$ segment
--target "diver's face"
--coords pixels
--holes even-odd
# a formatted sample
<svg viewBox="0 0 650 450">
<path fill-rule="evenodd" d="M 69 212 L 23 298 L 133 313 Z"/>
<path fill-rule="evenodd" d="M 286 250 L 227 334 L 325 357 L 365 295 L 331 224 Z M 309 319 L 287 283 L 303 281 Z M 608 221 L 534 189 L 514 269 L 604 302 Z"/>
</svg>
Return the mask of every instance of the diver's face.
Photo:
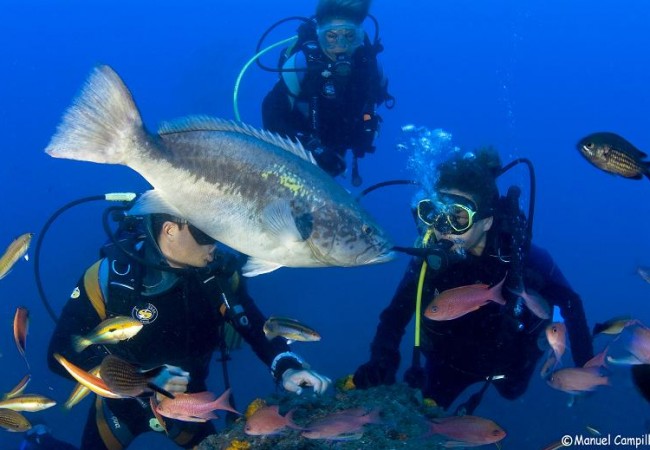
<svg viewBox="0 0 650 450">
<path fill-rule="evenodd" d="M 432 229 L 437 240 L 444 239 L 454 243 L 452 250 L 463 251 L 477 255 L 482 254 L 486 243 L 487 233 L 490 229 L 493 223 L 493 216 L 474 221 L 471 227 L 462 234 L 442 233 L 435 228 Z M 454 189 L 442 190 L 438 194 L 451 194 L 467 198 L 471 202 L 476 203 L 475 199 L 470 195 L 464 192 Z"/>
<path fill-rule="evenodd" d="M 318 26 L 317 32 L 319 43 L 325 54 L 330 58 L 335 60 L 337 56 L 342 54 L 351 55 L 363 42 L 364 33 L 361 27 L 349 21 L 340 19 L 334 19 Z"/>
<path fill-rule="evenodd" d="M 162 252 L 170 265 L 177 268 L 192 267 L 204 267 L 213 260 L 213 255 L 216 247 L 215 243 L 202 245 L 196 242 L 187 224 L 179 224 L 172 222 L 164 222 L 159 239 L 159 245 Z"/>
</svg>

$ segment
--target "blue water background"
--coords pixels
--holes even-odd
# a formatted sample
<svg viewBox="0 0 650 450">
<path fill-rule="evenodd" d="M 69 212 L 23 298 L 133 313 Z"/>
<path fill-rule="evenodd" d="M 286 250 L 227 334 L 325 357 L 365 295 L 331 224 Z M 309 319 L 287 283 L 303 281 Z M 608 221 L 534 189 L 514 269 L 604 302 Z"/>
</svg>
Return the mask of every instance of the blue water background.
<svg viewBox="0 0 650 450">
<path fill-rule="evenodd" d="M 377 0 L 373 7 L 386 49 L 380 56 L 398 104 L 393 111 L 386 111 L 376 154 L 360 161 L 365 186 L 388 179 L 409 177 L 405 155 L 394 148 L 403 138 L 401 126 L 409 123 L 448 130 L 462 149 L 491 144 L 500 149 L 504 161 L 526 156 L 535 163 L 538 189 L 534 241 L 550 250 L 575 289 L 582 295 L 590 325 L 617 315 L 630 314 L 650 324 L 650 286 L 634 274 L 637 265 L 650 265 L 650 183 L 613 177 L 593 168 L 576 151 L 575 142 L 588 132 L 617 131 L 641 149 L 650 149 L 648 70 L 650 5 L 644 0 L 618 2 L 549 0 L 480 2 L 461 0 L 400 2 Z M 111 64 L 131 89 L 147 126 L 153 131 L 162 120 L 198 113 L 233 119 L 232 94 L 237 73 L 253 53 L 259 36 L 274 21 L 290 15 L 310 15 L 316 2 L 230 0 L 170 2 L 85 1 L 71 0 L 57 2 L 5 0 L 0 6 L 0 114 L 2 202 L 0 248 L 25 231 L 38 232 L 52 212 L 72 199 L 112 191 L 143 191 L 148 185 L 129 168 L 53 159 L 42 153 L 65 110 L 95 64 Z M 378 318 L 402 276 L 407 259 L 402 256 L 390 264 L 350 269 L 285 269 L 251 280 L 249 288 L 265 313 L 294 316 L 317 328 L 324 337 L 320 343 L 293 346 L 319 371 L 334 378 L 350 373 L 365 360 Z M 565 434 L 586 433 L 585 424 L 604 432 L 636 437 L 647 431 L 648 406 L 635 392 L 626 369 L 614 374 L 613 384 L 567 407 L 568 395 L 551 389 L 536 375 L 525 397 L 507 402 L 490 390 L 475 414 L 493 418 L 508 431 L 503 449 L 537 449 Z M 15 307 L 25 304 L 32 312 L 27 351 L 34 377 L 27 391 L 48 395 L 63 404 L 74 384 L 50 373 L 44 359 L 53 324 L 37 296 L 31 262 L 21 261 L 0 284 L 0 391 L 8 391 L 25 373 L 25 367 L 15 348 L 11 330 Z M 98 257 L 97 248 L 106 240 L 100 224 L 104 203 L 78 207 L 58 220 L 43 245 L 43 283 L 58 312 L 84 269 Z M 400 186 L 372 194 L 363 202 L 401 245 L 412 244 L 416 234 L 408 207 L 414 189 Z M 275 390 L 271 378 L 249 349 L 238 351 L 230 367 L 238 408 Z M 240 94 L 242 120 L 260 126 L 260 102 L 277 78 L 253 66 L 243 79 Z M 90 400 L 65 413 L 57 407 L 27 416 L 34 422 L 45 421 L 59 437 L 78 443 Z M 175 448 L 163 438 L 152 434 L 135 442 L 132 448 Z M 0 431 L 0 448 L 16 449 L 21 435 Z M 519 183 L 528 193 L 526 171 L 518 167 L 502 183 Z M 410 359 L 411 327 L 403 340 L 403 371 Z M 219 367 L 214 368 L 209 387 L 217 393 L 223 389 Z M 291 23 L 271 35 L 270 42 L 293 34 Z M 273 65 L 278 53 L 265 59 Z"/>
</svg>

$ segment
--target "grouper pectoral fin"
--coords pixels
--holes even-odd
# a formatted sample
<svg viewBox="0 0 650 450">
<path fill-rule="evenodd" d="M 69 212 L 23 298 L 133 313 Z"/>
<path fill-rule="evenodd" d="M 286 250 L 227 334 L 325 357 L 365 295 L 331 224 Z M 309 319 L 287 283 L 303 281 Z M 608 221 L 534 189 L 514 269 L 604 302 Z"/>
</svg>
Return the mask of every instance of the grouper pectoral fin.
<svg viewBox="0 0 650 450">
<path fill-rule="evenodd" d="M 249 257 L 246 263 L 242 268 L 242 275 L 246 277 L 252 277 L 274 271 L 283 266 L 279 264 L 253 257 Z"/>
<path fill-rule="evenodd" d="M 277 200 L 267 205 L 263 212 L 263 222 L 266 226 L 266 231 L 285 246 L 290 247 L 297 243 L 301 243 L 310 237 L 312 227 L 310 214 L 301 214 L 296 217 L 289 202 L 281 200 Z"/>
<path fill-rule="evenodd" d="M 158 213 L 166 213 L 181 218 L 185 218 L 183 213 L 166 201 L 158 190 L 149 190 L 141 195 L 129 212 L 130 215 L 142 215 Z"/>
</svg>

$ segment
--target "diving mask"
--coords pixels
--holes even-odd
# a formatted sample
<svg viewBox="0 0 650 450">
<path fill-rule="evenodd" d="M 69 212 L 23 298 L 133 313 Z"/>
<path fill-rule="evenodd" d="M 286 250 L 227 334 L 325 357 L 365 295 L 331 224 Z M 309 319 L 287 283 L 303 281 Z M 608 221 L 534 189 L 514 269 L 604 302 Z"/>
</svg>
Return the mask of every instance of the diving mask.
<svg viewBox="0 0 650 450">
<path fill-rule="evenodd" d="M 191 224 L 188 223 L 187 225 L 190 233 L 198 245 L 213 245 L 216 243 L 216 239 L 213 238 L 197 228 Z"/>
<path fill-rule="evenodd" d="M 342 51 L 346 52 L 354 50 L 362 44 L 364 39 L 364 31 L 359 25 L 346 21 L 335 21 L 322 26 L 318 26 L 317 33 L 319 43 L 322 49 L 326 51 Z"/>
<path fill-rule="evenodd" d="M 460 235 L 466 233 L 473 225 L 475 221 L 487 217 L 492 214 L 480 214 L 475 203 L 469 199 L 463 196 L 451 194 L 442 194 L 438 200 L 426 199 L 420 200 L 417 205 L 417 213 L 420 220 L 427 225 L 432 227 L 442 234 L 449 234 Z"/>
</svg>

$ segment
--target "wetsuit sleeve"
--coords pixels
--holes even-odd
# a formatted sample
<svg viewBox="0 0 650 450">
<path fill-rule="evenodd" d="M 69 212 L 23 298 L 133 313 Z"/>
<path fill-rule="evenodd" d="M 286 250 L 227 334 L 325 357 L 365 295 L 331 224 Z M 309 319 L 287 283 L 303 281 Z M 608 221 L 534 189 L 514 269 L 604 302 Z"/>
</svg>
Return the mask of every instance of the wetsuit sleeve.
<svg viewBox="0 0 650 450">
<path fill-rule="evenodd" d="M 239 321 L 230 322 L 251 347 L 260 360 L 266 364 L 271 370 L 273 375 L 276 380 L 281 378 L 282 374 L 288 369 L 303 369 L 302 359 L 291 352 L 286 340 L 280 337 L 276 337 L 272 340 L 268 340 L 263 332 L 263 328 L 266 318 L 255 304 L 253 300 L 248 293 L 243 279 L 241 279 L 236 294 L 238 303 L 244 308 L 248 324 L 244 325 Z"/>
<path fill-rule="evenodd" d="M 84 278 L 82 277 L 72 295 L 68 300 L 61 313 L 50 341 L 48 351 L 48 367 L 54 372 L 62 376 L 72 378 L 53 356 L 55 353 L 59 353 L 70 362 L 86 370 L 90 370 L 99 365 L 106 354 L 99 346 L 91 345 L 80 353 L 75 350 L 72 343 L 72 338 L 77 335 L 81 336 L 87 334 L 101 322 L 99 315 L 93 307 L 84 286 Z"/>
<path fill-rule="evenodd" d="M 582 366 L 593 357 L 593 347 L 585 313 L 581 298 L 570 286 L 568 282 L 548 252 L 536 246 L 532 246 L 528 258 L 530 267 L 543 278 L 539 292 L 543 297 L 552 304 L 558 306 L 566 325 L 573 359 L 576 366 Z"/>
<path fill-rule="evenodd" d="M 406 327 L 412 318 L 415 312 L 415 303 L 417 287 L 417 278 L 421 261 L 414 259 L 411 262 L 395 293 L 389 306 L 380 314 L 380 321 L 374 338 L 371 345 L 371 360 L 375 360 L 379 361 L 387 358 L 395 362 L 396 368 L 399 364 L 399 349 Z"/>
</svg>

